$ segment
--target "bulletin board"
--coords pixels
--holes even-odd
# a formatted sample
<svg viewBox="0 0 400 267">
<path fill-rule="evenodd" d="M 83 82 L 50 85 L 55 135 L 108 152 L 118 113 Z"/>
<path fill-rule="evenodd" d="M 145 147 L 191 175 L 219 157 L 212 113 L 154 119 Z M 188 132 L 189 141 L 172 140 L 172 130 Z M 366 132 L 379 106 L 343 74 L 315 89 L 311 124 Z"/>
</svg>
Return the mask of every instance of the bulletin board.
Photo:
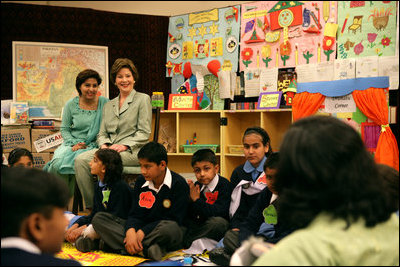
<svg viewBox="0 0 400 267">
<path fill-rule="evenodd" d="M 247 68 L 283 68 L 294 67 L 298 65 L 331 61 L 335 60 L 336 50 L 337 8 L 337 1 L 260 1 L 241 5 L 241 15 L 240 70 L 243 71 Z"/>
<path fill-rule="evenodd" d="M 167 47 L 166 77 L 173 77 L 174 75 L 183 74 L 184 66 L 187 61 L 193 64 L 207 66 L 212 60 L 218 60 L 222 69 L 237 72 L 238 66 L 240 14 L 240 5 L 230 7 L 217 9 L 177 16 L 170 17 L 168 30 Z"/>
</svg>

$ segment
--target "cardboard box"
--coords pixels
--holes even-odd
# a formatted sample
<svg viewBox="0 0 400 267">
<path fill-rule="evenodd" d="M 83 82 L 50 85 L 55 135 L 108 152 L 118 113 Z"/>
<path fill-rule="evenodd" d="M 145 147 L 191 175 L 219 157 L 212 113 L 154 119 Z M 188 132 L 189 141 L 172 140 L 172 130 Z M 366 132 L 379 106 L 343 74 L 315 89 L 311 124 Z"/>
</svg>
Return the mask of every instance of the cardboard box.
<svg viewBox="0 0 400 267">
<path fill-rule="evenodd" d="M 47 136 L 52 135 L 58 132 L 58 130 L 42 129 L 32 129 L 31 132 L 31 148 L 33 153 L 37 153 L 37 151 L 34 145 L 34 142 Z M 41 152 L 54 152 L 57 148 L 59 146 L 57 146 L 45 150 Z"/>
<path fill-rule="evenodd" d="M 12 126 L 8 127 L 1 127 L 1 141 L 3 148 L 3 152 L 11 152 L 13 149 L 18 147 L 27 149 L 27 150 L 31 151 L 32 147 L 31 145 L 30 126 Z"/>
<path fill-rule="evenodd" d="M 42 169 L 45 165 L 46 163 L 52 159 L 53 153 L 48 153 L 49 152 L 45 153 L 32 153 L 33 159 L 34 160 L 33 165 L 36 168 Z"/>
</svg>

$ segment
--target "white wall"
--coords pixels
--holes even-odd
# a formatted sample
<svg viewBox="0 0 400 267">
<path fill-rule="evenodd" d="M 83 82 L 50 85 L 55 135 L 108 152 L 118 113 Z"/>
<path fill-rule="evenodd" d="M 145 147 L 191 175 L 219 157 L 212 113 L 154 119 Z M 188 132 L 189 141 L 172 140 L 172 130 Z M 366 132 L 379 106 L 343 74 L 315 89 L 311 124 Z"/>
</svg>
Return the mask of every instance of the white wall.
<svg viewBox="0 0 400 267">
<path fill-rule="evenodd" d="M 203 11 L 215 8 L 227 7 L 244 3 L 255 2 L 253 1 L 1 1 L 1 3 L 10 3 L 33 4 L 55 6 L 67 7 L 90 8 L 103 11 L 108 11 L 122 13 L 141 14 L 167 16 L 172 16 L 185 14 L 193 12 Z"/>
</svg>

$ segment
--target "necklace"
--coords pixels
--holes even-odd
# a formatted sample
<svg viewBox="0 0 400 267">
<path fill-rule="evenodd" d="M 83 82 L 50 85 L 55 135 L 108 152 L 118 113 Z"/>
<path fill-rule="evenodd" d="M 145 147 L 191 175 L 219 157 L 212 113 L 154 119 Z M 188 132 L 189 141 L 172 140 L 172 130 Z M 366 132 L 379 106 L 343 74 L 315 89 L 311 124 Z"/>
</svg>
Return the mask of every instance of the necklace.
<svg viewBox="0 0 400 267">
<path fill-rule="evenodd" d="M 96 102 L 98 102 L 97 98 L 94 102 L 89 103 L 89 104 L 84 102 L 82 99 L 80 99 L 79 104 L 80 104 L 80 108 L 86 110 L 96 110 L 97 108 L 98 103 Z"/>
</svg>

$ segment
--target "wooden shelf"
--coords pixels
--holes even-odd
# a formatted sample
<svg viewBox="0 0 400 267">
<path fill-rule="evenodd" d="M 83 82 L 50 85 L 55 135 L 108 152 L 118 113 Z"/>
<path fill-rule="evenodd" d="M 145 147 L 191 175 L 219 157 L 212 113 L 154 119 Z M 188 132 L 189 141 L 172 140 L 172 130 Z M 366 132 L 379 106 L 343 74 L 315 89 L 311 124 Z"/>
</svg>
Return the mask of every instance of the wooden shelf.
<svg viewBox="0 0 400 267">
<path fill-rule="evenodd" d="M 220 174 L 229 179 L 233 170 L 239 165 L 245 162 L 244 154 L 233 154 L 229 153 L 229 145 L 242 145 L 242 139 L 244 131 L 249 127 L 259 126 L 265 129 L 268 133 L 270 137 L 273 150 L 278 151 L 285 132 L 289 127 L 292 122 L 292 114 L 291 109 L 276 109 L 267 111 L 263 110 L 190 110 L 185 111 L 165 110 L 161 111 L 160 116 L 160 127 L 159 142 L 168 147 L 168 165 L 171 170 L 180 173 L 188 173 L 193 172 L 191 164 L 192 153 L 183 153 L 182 145 L 186 144 L 187 140 L 193 139 L 194 133 L 196 133 L 197 139 L 197 144 L 217 144 L 218 148 L 216 153 L 220 166 Z M 226 124 L 220 122 L 225 120 Z"/>
</svg>

